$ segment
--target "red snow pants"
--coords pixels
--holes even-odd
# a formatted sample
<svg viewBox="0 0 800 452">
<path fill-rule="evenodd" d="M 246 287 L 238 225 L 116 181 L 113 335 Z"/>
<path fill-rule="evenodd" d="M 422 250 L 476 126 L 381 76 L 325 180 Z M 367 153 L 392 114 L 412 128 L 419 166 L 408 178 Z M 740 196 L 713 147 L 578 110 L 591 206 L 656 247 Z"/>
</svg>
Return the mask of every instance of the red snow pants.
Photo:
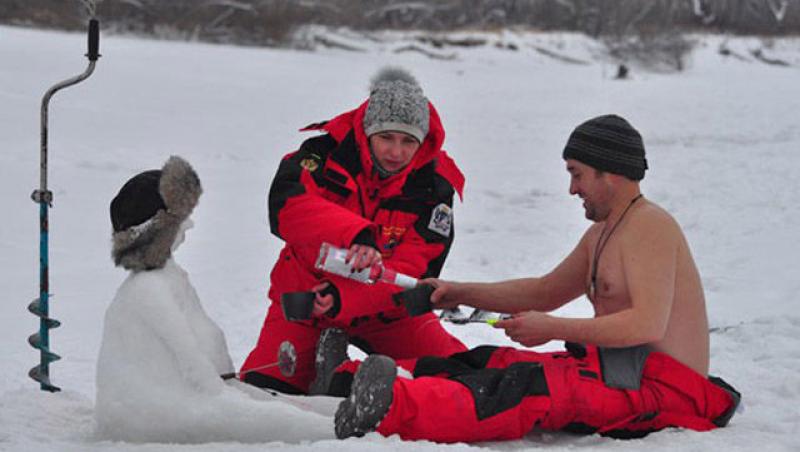
<svg viewBox="0 0 800 452">
<path fill-rule="evenodd" d="M 388 412 L 376 430 L 386 436 L 397 434 L 408 441 L 421 439 L 447 443 L 518 439 L 535 427 L 547 430 L 564 430 L 580 433 L 598 433 L 621 438 L 639 437 L 670 426 L 703 431 L 726 425 L 739 401 L 739 394 L 720 379 L 704 377 L 664 353 L 651 352 L 645 363 L 640 390 L 610 389 L 603 381 L 596 347 L 585 347 L 581 357 L 565 352 L 539 353 L 504 347 L 480 347 L 465 353 L 447 359 L 422 358 L 417 365 L 414 379 L 398 378 L 394 384 L 394 399 Z"/>
<path fill-rule="evenodd" d="M 316 375 L 314 364 L 317 343 L 323 328 L 308 322 L 292 322 L 285 320 L 278 304 L 274 303 L 269 309 L 256 346 L 241 367 L 244 381 L 257 386 L 292 394 L 305 394 Z M 369 353 L 383 354 L 400 361 L 431 355 L 443 357 L 466 351 L 467 347 L 444 329 L 436 316 L 431 313 L 419 316 L 394 319 L 370 318 L 344 329 L 353 344 Z M 277 366 L 260 369 L 258 368 L 277 361 L 280 344 L 288 340 L 295 348 L 297 357 L 295 374 L 291 376 L 283 376 Z M 339 381 L 343 395 L 349 394 L 349 383 L 359 363 L 350 361 L 337 369 L 337 374 L 345 374 Z"/>
</svg>

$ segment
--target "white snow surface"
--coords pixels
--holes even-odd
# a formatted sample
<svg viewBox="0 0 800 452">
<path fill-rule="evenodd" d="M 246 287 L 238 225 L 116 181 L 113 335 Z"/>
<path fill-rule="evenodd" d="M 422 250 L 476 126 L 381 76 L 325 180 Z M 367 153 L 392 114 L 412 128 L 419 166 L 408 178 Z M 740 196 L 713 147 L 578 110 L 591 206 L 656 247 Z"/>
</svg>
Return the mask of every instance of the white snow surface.
<svg viewBox="0 0 800 452">
<path fill-rule="evenodd" d="M 594 45 L 578 35 L 507 35 L 521 47 L 518 53 L 491 47 L 458 50 L 453 60 L 435 60 L 414 52 L 396 54 L 379 44 L 365 52 L 258 49 L 103 37 L 96 73 L 84 82 L 56 94 L 51 104 L 49 182 L 55 197 L 50 219 L 51 315 L 64 324 L 51 332 L 52 350 L 64 357 L 50 366 L 52 381 L 64 390 L 55 394 L 42 392 L 26 374 L 39 358 L 25 340 L 39 325 L 25 307 L 38 293 L 38 208 L 28 197 L 39 181 L 39 108 L 43 92 L 55 83 L 84 71 L 85 35 L 0 27 L 0 200 L 3 227 L 0 231 L 0 287 L 5 295 L 0 314 L 0 450 L 400 450 L 485 449 L 496 450 L 798 450 L 800 425 L 800 318 L 795 297 L 800 290 L 798 177 L 792 175 L 800 165 L 800 43 L 791 39 L 776 41 L 771 49 L 791 67 L 768 66 L 753 59 L 724 58 L 716 53 L 721 42 L 743 55 L 758 45 L 754 40 L 704 36 L 685 73 L 666 75 L 633 71 L 631 81 L 613 81 L 614 66 L 597 59 Z M 234 385 L 219 385 L 187 396 L 168 376 L 175 363 L 155 356 L 153 364 L 167 366 L 161 379 L 158 372 L 126 389 L 164 396 L 133 415 L 174 428 L 194 419 L 203 431 L 188 439 L 134 434 L 135 441 L 111 441 L 95 421 L 96 382 L 105 314 L 117 290 L 135 283 L 111 263 L 108 204 L 124 182 L 138 171 L 160 167 L 170 154 L 180 154 L 194 165 L 206 189 L 193 216 L 196 225 L 174 258 L 192 280 L 175 293 L 196 292 L 209 317 L 224 331 L 234 366 L 238 368 L 258 336 L 267 304 L 268 272 L 281 246 L 266 223 L 265 196 L 280 159 L 307 137 L 296 129 L 355 107 L 366 97 L 370 77 L 383 65 L 392 63 L 410 68 L 441 113 L 447 133 L 446 147 L 467 175 L 465 201 L 455 207 L 456 240 L 442 276 L 483 281 L 545 273 L 571 250 L 587 226 L 579 201 L 569 198 L 561 150 L 572 128 L 589 117 L 612 112 L 625 116 L 643 133 L 651 168 L 642 186 L 647 197 L 668 209 L 684 228 L 703 277 L 712 332 L 711 373 L 722 376 L 743 393 L 744 407 L 727 428 L 705 433 L 671 429 L 634 441 L 534 432 L 518 441 L 443 446 L 424 441 L 412 443 L 373 434 L 341 442 L 333 439 L 333 398 L 274 398 Z M 447 327 L 471 346 L 509 343 L 499 332 L 481 325 Z M 119 358 L 118 366 L 101 366 L 110 372 L 142 372 L 142 361 Z M 534 50 L 534 44 L 591 64 L 566 64 Z M 561 310 L 562 315 L 587 316 L 591 308 L 584 300 Z M 187 277 L 175 263 L 170 263 L 173 281 Z M 138 331 L 133 319 L 117 328 Z"/>
</svg>

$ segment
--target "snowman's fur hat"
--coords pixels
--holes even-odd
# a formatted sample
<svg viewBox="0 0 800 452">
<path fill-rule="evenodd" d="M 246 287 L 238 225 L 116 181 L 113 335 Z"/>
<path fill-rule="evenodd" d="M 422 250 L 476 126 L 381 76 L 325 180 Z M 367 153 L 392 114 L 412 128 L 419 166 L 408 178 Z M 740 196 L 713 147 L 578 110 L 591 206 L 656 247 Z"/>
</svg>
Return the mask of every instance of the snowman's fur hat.
<svg viewBox="0 0 800 452">
<path fill-rule="evenodd" d="M 112 224 L 114 228 L 112 239 L 112 257 L 116 265 L 132 271 L 152 270 L 163 267 L 171 255 L 171 249 L 181 225 L 191 214 L 202 192 L 199 177 L 188 162 L 178 156 L 171 156 L 160 170 L 147 171 L 134 176 L 124 185 L 112 202 L 110 207 Z"/>
</svg>

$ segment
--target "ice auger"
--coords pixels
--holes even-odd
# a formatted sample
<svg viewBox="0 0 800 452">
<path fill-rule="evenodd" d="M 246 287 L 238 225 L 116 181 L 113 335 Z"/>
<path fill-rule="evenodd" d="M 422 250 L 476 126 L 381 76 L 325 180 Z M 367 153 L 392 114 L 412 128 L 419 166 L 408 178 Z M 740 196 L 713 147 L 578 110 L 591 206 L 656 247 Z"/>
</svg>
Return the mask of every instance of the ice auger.
<svg viewBox="0 0 800 452">
<path fill-rule="evenodd" d="M 95 0 L 80 0 L 87 8 L 90 18 L 88 24 L 88 51 L 86 55 L 89 61 L 88 67 L 82 74 L 58 83 L 50 88 L 44 95 L 41 106 L 41 136 L 40 187 L 32 193 L 31 197 L 40 207 L 39 223 L 40 227 L 40 238 L 39 242 L 40 254 L 40 274 L 39 297 L 33 300 L 28 307 L 29 311 L 40 318 L 39 331 L 28 337 L 29 344 L 40 351 L 40 363 L 29 371 L 29 376 L 40 384 L 42 390 L 52 392 L 61 391 L 51 383 L 49 373 L 49 364 L 61 358 L 50 350 L 49 331 L 59 326 L 60 322 L 49 317 L 49 262 L 48 235 L 49 231 L 48 210 L 52 205 L 53 195 L 47 186 L 48 117 L 48 110 L 50 99 L 57 91 L 76 84 L 86 79 L 93 73 L 96 62 L 99 57 L 99 23 L 95 16 Z"/>
</svg>

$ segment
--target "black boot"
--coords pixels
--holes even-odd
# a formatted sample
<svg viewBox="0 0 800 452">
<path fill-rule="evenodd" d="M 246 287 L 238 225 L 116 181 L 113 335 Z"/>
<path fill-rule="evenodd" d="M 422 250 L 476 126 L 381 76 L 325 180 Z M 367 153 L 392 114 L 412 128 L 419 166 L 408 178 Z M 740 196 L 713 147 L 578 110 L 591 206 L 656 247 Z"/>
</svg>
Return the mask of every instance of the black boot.
<svg viewBox="0 0 800 452">
<path fill-rule="evenodd" d="M 340 404 L 335 415 L 335 431 L 337 438 L 342 439 L 354 436 L 358 437 L 375 430 L 390 408 L 393 398 L 393 384 L 397 376 L 397 370 L 395 362 L 391 358 L 381 355 L 370 355 L 361 365 L 355 375 L 351 395 Z"/>
<path fill-rule="evenodd" d="M 310 385 L 309 390 L 309 395 L 325 395 L 329 394 L 330 385 L 333 378 L 335 369 L 345 361 L 349 359 L 347 352 L 348 343 L 348 337 L 344 331 L 336 328 L 329 328 L 322 331 L 317 345 L 315 357 L 315 364 L 316 376 Z"/>
</svg>

